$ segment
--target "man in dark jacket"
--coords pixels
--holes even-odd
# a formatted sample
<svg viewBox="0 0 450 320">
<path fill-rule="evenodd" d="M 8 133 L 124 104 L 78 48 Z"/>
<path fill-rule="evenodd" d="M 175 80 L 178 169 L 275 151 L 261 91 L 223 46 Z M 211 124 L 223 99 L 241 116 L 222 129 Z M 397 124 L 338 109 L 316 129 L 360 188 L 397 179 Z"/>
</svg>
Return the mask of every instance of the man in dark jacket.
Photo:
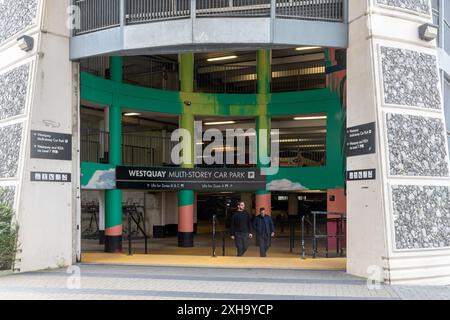
<svg viewBox="0 0 450 320">
<path fill-rule="evenodd" d="M 235 240 L 235 244 L 237 249 L 237 256 L 243 256 L 247 250 L 249 245 L 249 238 L 252 239 L 252 229 L 251 218 L 247 211 L 245 211 L 245 202 L 239 202 L 237 211 L 234 212 L 231 219 L 230 230 L 232 239 Z"/>
<path fill-rule="evenodd" d="M 272 218 L 266 214 L 265 208 L 260 208 L 260 215 L 256 217 L 253 222 L 253 227 L 257 235 L 257 242 L 260 249 L 260 257 L 267 257 L 267 252 L 271 244 L 271 238 L 275 236 L 275 229 Z"/>
</svg>

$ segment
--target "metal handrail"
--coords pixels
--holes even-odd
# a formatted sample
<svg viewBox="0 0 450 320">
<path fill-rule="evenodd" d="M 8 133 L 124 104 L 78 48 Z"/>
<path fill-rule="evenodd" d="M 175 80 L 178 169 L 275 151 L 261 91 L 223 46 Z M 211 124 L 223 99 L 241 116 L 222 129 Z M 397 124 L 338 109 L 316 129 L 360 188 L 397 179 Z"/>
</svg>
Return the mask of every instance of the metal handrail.
<svg viewBox="0 0 450 320">
<path fill-rule="evenodd" d="M 216 252 L 216 238 L 218 233 L 220 233 L 217 230 L 217 215 L 213 215 L 212 228 L 212 257 L 217 257 Z M 225 256 L 226 252 L 226 231 L 224 230 L 223 230 L 220 232 L 222 237 L 222 255 Z"/>
<path fill-rule="evenodd" d="M 128 255 L 132 255 L 132 223 L 133 221 L 136 225 L 139 231 L 143 234 L 145 243 L 145 254 L 148 254 L 148 239 L 149 237 L 144 229 L 145 227 L 145 220 L 143 221 L 144 225 L 143 229 L 140 224 L 136 219 L 131 212 L 132 210 L 127 207 L 126 208 L 127 217 L 128 225 L 128 240 L 129 244 L 128 249 Z"/>
<path fill-rule="evenodd" d="M 309 20 L 332 22 L 344 22 L 347 0 L 217 0 L 73 0 L 73 4 L 79 8 L 79 25 L 75 27 L 73 34 L 75 36 L 106 29 L 130 24 L 154 22 L 158 21 L 184 19 L 196 17 L 262 17 L 267 17 L 288 19 Z"/>
<path fill-rule="evenodd" d="M 122 156 L 124 165 L 145 165 L 150 166 L 163 165 L 165 161 L 162 155 L 164 149 L 171 149 L 175 143 L 168 137 L 152 135 L 142 135 L 131 133 L 124 133 L 122 136 L 123 140 L 122 145 Z M 96 129 L 86 128 L 81 129 L 81 160 L 85 162 L 90 162 L 107 163 L 109 160 L 109 132 Z"/>
<path fill-rule="evenodd" d="M 216 257 L 216 229 L 217 219 L 216 215 L 213 215 L 213 220 L 212 237 L 212 257 Z"/>
<path fill-rule="evenodd" d="M 345 239 L 346 239 L 344 231 L 344 223 L 346 220 L 346 214 L 344 213 L 324 212 L 318 211 L 314 211 L 309 214 L 313 216 L 313 221 L 312 225 L 313 227 L 312 246 L 312 250 L 313 258 L 316 258 L 318 251 L 318 247 L 317 243 L 318 239 L 327 239 L 326 250 L 326 256 L 328 259 L 328 239 L 332 238 L 336 238 L 336 247 L 337 251 L 341 256 L 345 256 L 344 247 Z M 327 233 L 323 234 L 318 233 L 317 228 L 317 215 L 333 216 L 340 216 L 334 219 L 340 220 L 340 231 L 337 227 L 335 236 Z M 305 241 L 304 232 L 304 228 L 306 219 L 306 215 L 304 215 L 301 220 L 302 226 L 301 251 L 301 255 L 302 259 L 306 259 Z"/>
</svg>

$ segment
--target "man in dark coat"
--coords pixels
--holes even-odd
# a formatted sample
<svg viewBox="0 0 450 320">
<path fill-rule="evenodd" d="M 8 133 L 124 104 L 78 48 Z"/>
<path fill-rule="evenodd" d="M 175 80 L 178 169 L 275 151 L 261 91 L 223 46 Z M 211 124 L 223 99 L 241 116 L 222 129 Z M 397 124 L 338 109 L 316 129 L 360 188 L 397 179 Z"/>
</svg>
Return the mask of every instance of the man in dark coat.
<svg viewBox="0 0 450 320">
<path fill-rule="evenodd" d="M 260 215 L 256 217 L 253 222 L 253 227 L 257 235 L 257 243 L 260 248 L 260 257 L 267 257 L 267 252 L 271 244 L 271 240 L 275 235 L 275 229 L 273 221 L 271 217 L 266 214 L 265 208 L 260 208 Z"/>
<path fill-rule="evenodd" d="M 237 256 L 243 256 L 247 250 L 249 245 L 249 238 L 252 239 L 252 229 L 251 218 L 247 211 L 245 211 L 245 202 L 239 202 L 237 211 L 234 212 L 231 219 L 230 230 L 232 239 L 235 240 L 235 244 L 237 249 Z"/>
</svg>

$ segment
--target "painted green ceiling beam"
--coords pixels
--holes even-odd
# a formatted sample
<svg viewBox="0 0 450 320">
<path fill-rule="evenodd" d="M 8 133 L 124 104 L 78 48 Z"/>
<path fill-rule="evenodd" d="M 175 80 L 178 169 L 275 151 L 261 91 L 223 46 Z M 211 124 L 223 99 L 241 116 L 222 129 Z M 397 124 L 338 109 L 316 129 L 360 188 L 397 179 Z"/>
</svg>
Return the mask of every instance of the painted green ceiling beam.
<svg viewBox="0 0 450 320">
<path fill-rule="evenodd" d="M 81 99 L 104 105 L 118 104 L 124 108 L 143 111 L 173 114 L 181 114 L 187 104 L 191 104 L 190 112 L 197 115 L 226 116 L 259 116 L 261 109 L 258 103 L 261 95 L 251 94 L 218 94 L 184 93 L 142 87 L 119 83 L 97 77 L 83 72 L 81 76 Z M 332 92 L 328 89 L 320 89 L 305 91 L 270 94 L 268 100 L 268 115 L 289 115 L 328 112 L 332 109 L 340 106 L 340 100 L 337 94 Z"/>
</svg>

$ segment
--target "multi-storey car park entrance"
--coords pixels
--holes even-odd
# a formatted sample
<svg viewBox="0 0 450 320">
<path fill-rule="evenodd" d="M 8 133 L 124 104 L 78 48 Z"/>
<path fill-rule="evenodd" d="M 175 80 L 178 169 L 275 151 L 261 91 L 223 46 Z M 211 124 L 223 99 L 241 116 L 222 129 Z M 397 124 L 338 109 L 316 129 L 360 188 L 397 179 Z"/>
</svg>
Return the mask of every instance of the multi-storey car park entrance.
<svg viewBox="0 0 450 320">
<path fill-rule="evenodd" d="M 147 56 L 99 57 L 81 60 L 81 149 L 82 189 L 81 247 L 86 256 L 93 252 L 118 252 L 144 254 L 146 245 L 149 254 L 170 255 L 211 256 L 213 240 L 217 255 L 236 256 L 234 245 L 229 236 L 229 221 L 238 201 L 244 201 L 248 212 L 254 216 L 260 207 L 266 207 L 276 223 L 276 237 L 270 252 L 271 257 L 300 259 L 301 237 L 305 238 L 306 257 L 312 256 L 313 211 L 345 214 L 344 165 L 343 155 L 345 122 L 345 50 L 317 47 L 286 47 L 281 49 L 269 49 L 201 52 L 193 54 L 167 54 Z M 204 151 L 213 140 L 205 139 L 204 132 L 211 128 L 224 134 L 222 151 L 231 151 L 236 163 L 210 166 L 204 159 L 194 167 L 210 170 L 216 168 L 239 169 L 258 168 L 261 163 L 251 163 L 250 139 L 243 145 L 228 145 L 224 135 L 229 130 L 256 130 L 263 128 L 279 131 L 276 141 L 279 146 L 279 170 L 275 175 L 266 177 L 265 187 L 242 189 L 162 190 L 147 188 L 117 188 L 114 171 L 119 166 L 142 168 L 177 168 L 170 155 L 177 142 L 171 140 L 172 133 L 180 127 L 194 133 L 194 123 L 201 126 L 200 140 L 192 143 Z M 328 234 L 342 237 L 342 229 L 335 217 L 330 214 L 317 216 L 317 234 Z M 344 251 L 336 251 L 336 238 L 320 238 L 317 245 L 319 256 L 341 257 Z M 252 244 L 247 256 L 258 256 L 257 247 Z M 213 219 L 215 224 L 216 238 L 212 239 Z M 257 150 L 261 147 L 261 139 L 256 138 Z M 304 231 L 300 226 L 305 215 Z M 118 103 L 122 108 L 116 108 L 111 103 Z"/>
<path fill-rule="evenodd" d="M 11 243 L 6 268 L 23 272 L 68 266 L 80 261 L 81 249 L 89 250 L 89 243 L 109 259 L 121 249 L 126 261 L 140 259 L 139 255 L 127 256 L 127 211 L 144 212 L 145 230 L 150 236 L 148 258 L 166 241 L 170 253 L 202 249 L 212 212 L 201 213 L 205 199 L 214 202 L 214 211 L 221 219 L 223 202 L 243 198 L 251 212 L 267 207 L 277 222 L 277 243 L 269 254 L 278 255 L 279 249 L 290 256 L 290 249 L 284 244 L 286 224 L 281 232 L 283 216 L 296 220 L 311 208 L 347 214 L 347 223 L 338 224 L 335 215 L 326 214 L 317 219 L 333 233 L 337 230 L 347 235 L 345 250 L 347 273 L 393 283 L 448 284 L 450 280 L 450 219 L 450 178 L 447 125 L 444 112 L 449 110 L 446 80 L 450 72 L 445 19 L 448 1 L 324 0 L 184 0 L 170 1 L 136 0 L 1 0 L 0 5 L 0 179 L 0 202 L 15 213 L 5 218 L 19 226 L 17 236 L 10 234 Z M 219 122 L 219 132 L 232 125 L 254 127 L 256 135 L 262 129 L 279 129 L 280 157 L 279 172 L 262 178 L 257 174 L 267 170 L 263 160 L 274 150 L 263 143 L 269 132 L 257 136 L 258 161 L 231 166 L 184 165 L 179 169 L 169 158 L 169 134 L 178 128 L 192 134 L 196 122 Z M 136 175 L 136 165 L 170 175 L 221 172 L 247 173 L 247 180 L 227 187 L 222 181 L 205 181 L 206 189 L 195 182 L 184 188 L 154 179 L 146 190 Z M 211 259 L 210 253 L 193 257 L 220 265 L 237 258 Z M 193 141 L 189 137 L 183 144 L 208 149 L 210 141 Z M 266 259 L 246 258 L 238 263 L 253 259 L 271 267 L 281 265 Z M 290 261 L 318 261 L 299 259 L 298 238 Z M 336 241 L 321 239 L 320 253 L 325 242 L 335 254 Z M 134 251 L 143 246 L 143 239 L 135 239 Z M 443 26 L 439 33 L 431 24 L 434 20 Z M 104 235 L 104 239 L 83 239 Z M 175 260 L 179 255 L 165 255 Z"/>
</svg>

